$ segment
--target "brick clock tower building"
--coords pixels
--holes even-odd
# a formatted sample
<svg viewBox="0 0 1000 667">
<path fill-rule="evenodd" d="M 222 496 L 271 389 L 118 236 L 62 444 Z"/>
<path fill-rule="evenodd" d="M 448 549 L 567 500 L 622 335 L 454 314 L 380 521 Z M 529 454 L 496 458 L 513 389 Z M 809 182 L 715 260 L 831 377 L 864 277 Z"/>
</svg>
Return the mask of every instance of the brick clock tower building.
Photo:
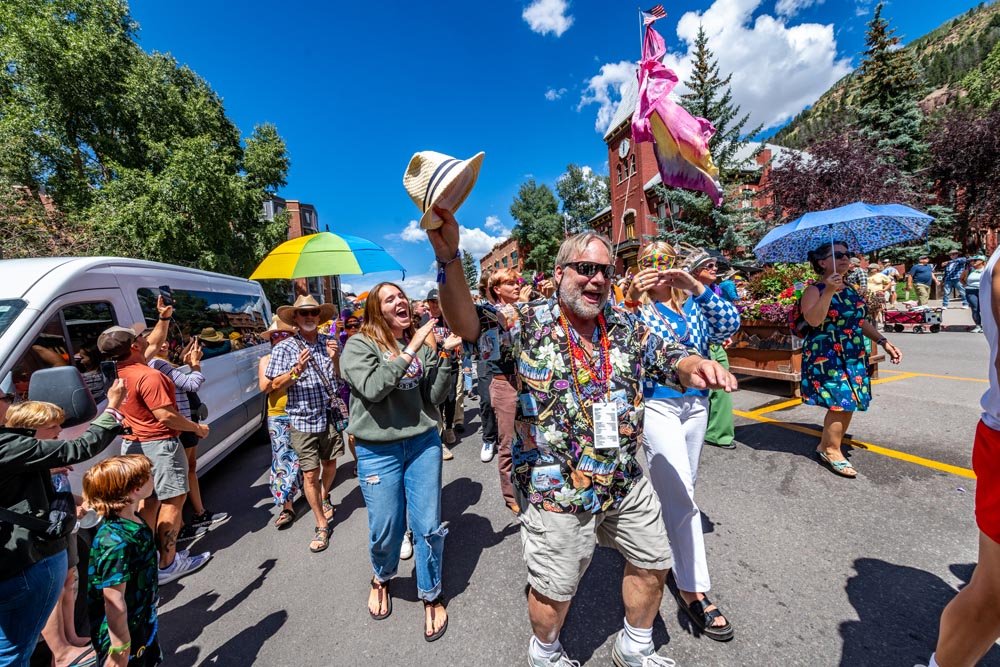
<svg viewBox="0 0 1000 667">
<path fill-rule="evenodd" d="M 622 87 L 622 100 L 603 139 L 607 145 L 611 204 L 592 218 L 588 225 L 608 236 L 612 242 L 619 270 L 636 267 L 639 249 L 659 233 L 656 220 L 670 216 L 682 217 L 684 213 L 675 206 L 668 211 L 668 204 L 657 195 L 656 187 L 662 183 L 651 142 L 638 144 L 631 137 L 631 120 L 638 93 L 637 81 L 633 80 Z M 782 156 L 791 150 L 777 145 L 747 142 L 734 157 L 734 161 L 742 164 L 738 188 L 727 182 L 727 197 L 740 197 L 740 207 L 762 210 L 770 207 L 771 201 L 764 193 L 772 161 L 780 163 Z"/>
</svg>

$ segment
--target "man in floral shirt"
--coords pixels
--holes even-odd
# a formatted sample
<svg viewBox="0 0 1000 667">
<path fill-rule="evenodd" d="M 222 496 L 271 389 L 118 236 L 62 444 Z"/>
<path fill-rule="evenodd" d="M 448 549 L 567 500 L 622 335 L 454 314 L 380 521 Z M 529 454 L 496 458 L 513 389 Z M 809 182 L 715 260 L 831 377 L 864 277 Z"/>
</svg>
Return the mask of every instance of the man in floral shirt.
<svg viewBox="0 0 1000 667">
<path fill-rule="evenodd" d="M 558 636 L 579 582 L 590 563 L 596 543 L 618 549 L 627 561 L 622 588 L 626 605 L 625 626 L 616 639 L 613 651 L 616 665 L 641 667 L 670 664 L 654 652 L 651 626 L 658 611 L 671 555 L 659 504 L 635 459 L 643 422 L 641 381 L 647 376 L 664 385 L 735 390 L 736 380 L 717 363 L 691 354 L 677 343 L 663 341 L 633 315 L 610 307 L 607 300 L 614 275 L 610 241 L 600 234 L 584 233 L 566 239 L 558 252 L 554 274 L 555 298 L 517 304 L 517 320 L 498 317 L 510 337 L 520 385 L 513 448 L 515 486 L 526 501 L 520 516 L 523 551 L 530 587 L 527 604 L 534 633 L 529 645 L 529 665 L 563 667 L 572 664 L 561 647 Z M 476 340 L 481 332 L 480 320 L 465 284 L 460 263 L 451 259 L 458 256 L 459 228 L 452 214 L 435 208 L 445 223 L 427 234 L 444 271 L 440 292 L 442 308 L 454 331 L 467 340 Z"/>
</svg>

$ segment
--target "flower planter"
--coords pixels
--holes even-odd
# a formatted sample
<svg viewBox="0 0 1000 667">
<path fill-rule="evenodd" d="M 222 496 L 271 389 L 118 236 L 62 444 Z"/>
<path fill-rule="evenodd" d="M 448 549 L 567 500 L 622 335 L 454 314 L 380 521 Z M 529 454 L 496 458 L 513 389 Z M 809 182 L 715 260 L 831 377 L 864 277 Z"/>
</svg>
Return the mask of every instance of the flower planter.
<svg viewBox="0 0 1000 667">
<path fill-rule="evenodd" d="M 792 336 L 787 325 L 765 321 L 751 320 L 743 323 L 740 329 L 734 337 L 732 345 L 726 350 L 731 369 L 734 373 L 789 382 L 790 395 L 798 397 L 801 375 L 802 353 L 802 339 Z"/>
</svg>

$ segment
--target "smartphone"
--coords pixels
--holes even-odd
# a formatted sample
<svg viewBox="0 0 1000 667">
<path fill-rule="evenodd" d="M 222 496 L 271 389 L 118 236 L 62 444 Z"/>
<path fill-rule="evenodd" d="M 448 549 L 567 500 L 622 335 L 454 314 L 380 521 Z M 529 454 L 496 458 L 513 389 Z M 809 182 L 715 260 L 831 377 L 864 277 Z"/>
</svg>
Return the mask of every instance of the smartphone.
<svg viewBox="0 0 1000 667">
<path fill-rule="evenodd" d="M 158 287 L 159 291 L 159 295 L 163 302 L 164 306 L 173 306 L 174 304 L 171 288 L 167 285 L 162 285 Z"/>
<path fill-rule="evenodd" d="M 100 364 L 100 369 L 101 373 L 105 379 L 107 385 L 111 385 L 118 377 L 117 366 L 116 362 L 112 361 L 102 361 Z"/>
</svg>

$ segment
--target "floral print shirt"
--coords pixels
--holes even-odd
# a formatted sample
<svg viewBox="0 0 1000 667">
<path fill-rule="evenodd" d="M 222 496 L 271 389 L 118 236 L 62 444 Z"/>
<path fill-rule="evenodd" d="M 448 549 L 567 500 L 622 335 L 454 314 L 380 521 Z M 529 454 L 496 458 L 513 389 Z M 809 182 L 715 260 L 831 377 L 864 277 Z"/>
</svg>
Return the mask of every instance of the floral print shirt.
<svg viewBox="0 0 1000 667">
<path fill-rule="evenodd" d="M 619 448 L 596 450 L 590 416 L 594 401 L 578 394 L 571 371 L 569 342 L 560 323 L 560 309 L 555 299 L 517 304 L 514 318 L 502 317 L 503 325 L 509 335 L 517 371 L 519 392 L 512 446 L 513 481 L 528 502 L 548 511 L 567 513 L 599 513 L 618 506 L 642 474 L 636 455 L 643 424 L 642 381 L 649 377 L 662 384 L 679 386 L 675 365 L 690 353 L 674 341 L 664 341 L 634 315 L 608 305 L 603 313 L 606 322 L 612 372 L 606 397 L 617 406 Z"/>
</svg>

